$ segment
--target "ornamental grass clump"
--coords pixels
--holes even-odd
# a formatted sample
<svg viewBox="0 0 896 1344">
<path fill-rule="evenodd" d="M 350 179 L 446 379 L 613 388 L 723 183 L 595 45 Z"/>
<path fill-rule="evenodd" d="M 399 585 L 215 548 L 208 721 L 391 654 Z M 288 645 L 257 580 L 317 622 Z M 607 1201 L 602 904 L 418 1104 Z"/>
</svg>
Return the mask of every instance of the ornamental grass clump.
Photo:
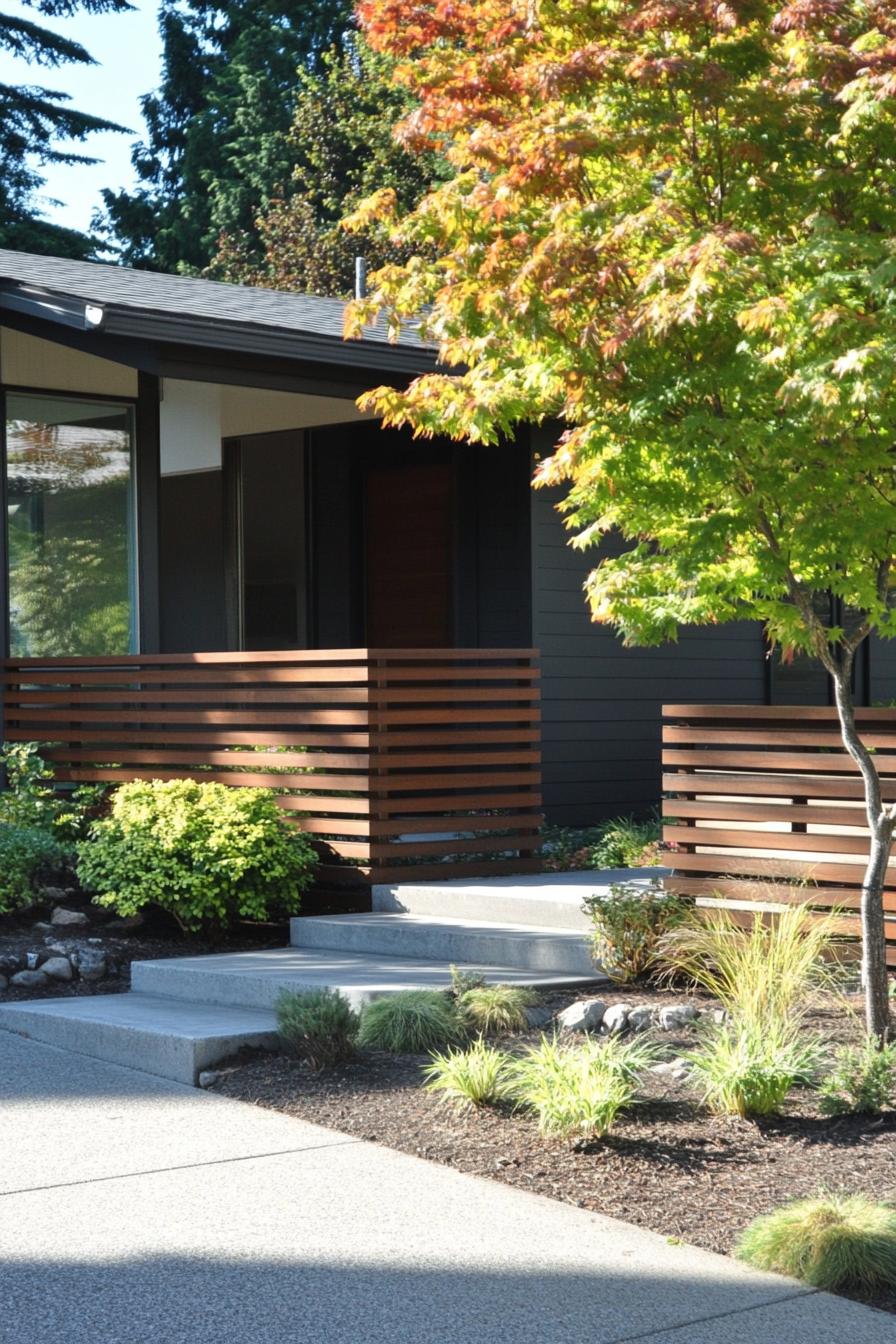
<svg viewBox="0 0 896 1344">
<path fill-rule="evenodd" d="M 846 1046 L 837 1051 L 834 1066 L 819 1086 L 819 1102 L 822 1113 L 829 1116 L 849 1114 L 878 1114 L 896 1099 L 896 1043 L 881 1048 L 876 1037 L 867 1034 L 861 1046 Z"/>
<path fill-rule="evenodd" d="M 716 1114 L 747 1116 L 765 1116 L 777 1114 L 793 1087 L 811 1083 L 822 1059 L 822 1047 L 818 1040 L 802 1031 L 797 1023 L 792 1024 L 772 1022 L 765 1026 L 754 1022 L 737 1019 L 712 1028 L 698 1047 L 685 1055 L 692 1083 L 701 1091 L 703 1103 Z"/>
<path fill-rule="evenodd" d="M 441 1093 L 460 1109 L 469 1106 L 494 1106 L 512 1096 L 513 1086 L 512 1072 L 513 1061 L 510 1055 L 490 1045 L 481 1036 L 467 1048 L 452 1048 L 443 1053 L 433 1053 L 430 1064 L 423 1069 L 426 1080 L 426 1090 Z"/>
<path fill-rule="evenodd" d="M 526 1010 L 538 1003 L 539 995 L 526 987 L 503 984 L 494 984 L 470 988 L 459 997 L 459 1008 L 463 1019 L 471 1032 L 483 1034 L 499 1034 L 525 1030 L 528 1024 Z"/>
<path fill-rule="evenodd" d="M 603 1138 L 612 1128 L 619 1114 L 634 1101 L 640 1073 L 656 1058 L 656 1048 L 643 1041 L 623 1041 L 616 1036 L 600 1040 L 589 1038 L 576 1046 L 545 1036 L 539 1046 L 530 1048 L 516 1063 L 513 1070 L 512 1095 L 519 1106 L 535 1113 L 541 1135 L 571 1140 L 586 1141 Z"/>
<path fill-rule="evenodd" d="M 366 1048 L 402 1054 L 422 1054 L 438 1050 L 459 1040 L 465 1034 L 455 1001 L 445 993 L 431 990 L 407 990 L 375 1000 L 363 1008 L 358 1044 Z"/>
<path fill-rule="evenodd" d="M 862 1196 L 829 1195 L 795 1202 L 758 1218 L 744 1230 L 735 1248 L 735 1255 L 754 1267 L 791 1276 L 819 1289 L 836 1292 L 845 1290 L 872 1291 L 896 1287 L 896 1207 L 875 1203 Z"/>
<path fill-rule="evenodd" d="M 804 904 L 788 905 L 769 920 L 757 911 L 747 929 L 738 924 L 727 911 L 703 909 L 664 935 L 657 948 L 657 958 L 668 978 L 684 977 L 713 995 L 735 1020 L 758 1029 L 789 1023 L 805 1011 L 807 1000 L 815 991 L 832 988 L 839 980 L 840 970 L 832 955 L 840 924 L 836 913 L 819 917 Z"/>
<path fill-rule="evenodd" d="M 359 1027 L 359 1016 L 340 992 L 330 987 L 303 992 L 281 991 L 275 1003 L 279 1035 L 286 1049 L 309 1064 L 316 1072 L 347 1061 L 354 1053 Z"/>
</svg>

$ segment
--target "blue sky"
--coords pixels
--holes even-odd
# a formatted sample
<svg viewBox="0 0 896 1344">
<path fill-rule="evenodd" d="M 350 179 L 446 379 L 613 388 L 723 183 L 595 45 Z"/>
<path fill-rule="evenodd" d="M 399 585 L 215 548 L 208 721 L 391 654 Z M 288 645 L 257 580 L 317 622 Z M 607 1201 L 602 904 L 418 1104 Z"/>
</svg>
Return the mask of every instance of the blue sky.
<svg viewBox="0 0 896 1344">
<path fill-rule="evenodd" d="M 158 85 L 160 66 L 160 44 L 157 28 L 157 0 L 131 0 L 135 5 L 133 12 L 92 16 L 79 13 L 69 19 L 46 19 L 14 0 L 5 0 L 4 12 L 24 15 L 81 42 L 98 62 L 92 66 L 63 66 L 55 70 L 31 66 L 0 53 L 0 82 L 38 84 L 68 93 L 77 109 L 91 112 L 130 128 L 130 134 L 101 134 L 90 137 L 80 149 L 104 161 L 93 166 L 48 167 L 45 195 L 59 198 L 64 204 L 46 209 L 47 217 L 71 227 L 87 230 L 93 209 L 99 204 L 101 188 L 132 186 L 135 178 L 130 163 L 130 147 L 135 139 L 141 138 L 143 127 L 138 98 Z"/>
</svg>

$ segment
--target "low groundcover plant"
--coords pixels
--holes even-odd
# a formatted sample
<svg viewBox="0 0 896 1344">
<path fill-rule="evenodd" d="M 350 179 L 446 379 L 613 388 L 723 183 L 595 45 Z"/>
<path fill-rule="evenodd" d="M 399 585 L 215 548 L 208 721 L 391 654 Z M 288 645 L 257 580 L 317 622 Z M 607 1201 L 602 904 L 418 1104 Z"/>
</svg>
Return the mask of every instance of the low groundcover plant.
<svg viewBox="0 0 896 1344">
<path fill-rule="evenodd" d="M 544 1037 L 540 1045 L 530 1048 L 515 1064 L 513 1074 L 513 1096 L 519 1105 L 535 1114 L 540 1132 L 545 1136 L 584 1141 L 602 1138 L 611 1130 L 620 1112 L 634 1101 L 639 1075 L 657 1056 L 656 1047 L 645 1041 L 624 1041 L 617 1037 L 600 1039 L 588 1038 L 580 1044 L 566 1043 L 557 1038 Z"/>
<path fill-rule="evenodd" d="M 788 1275 L 817 1288 L 834 1292 L 846 1289 L 871 1291 L 896 1286 L 896 1207 L 873 1202 L 862 1196 L 829 1195 L 795 1202 L 754 1220 L 743 1232 L 734 1251 L 738 1257 L 758 1268 Z"/>
<path fill-rule="evenodd" d="M 877 1114 L 896 1098 L 896 1043 L 881 1048 L 875 1036 L 866 1035 L 861 1046 L 846 1046 L 837 1051 L 833 1068 L 822 1081 L 819 1088 L 821 1112 L 830 1116 L 848 1114 Z"/>
<path fill-rule="evenodd" d="M 306 1061 L 312 1069 L 321 1070 L 344 1062 L 353 1055 L 359 1028 L 359 1017 L 345 997 L 338 990 L 328 988 L 303 992 L 281 991 L 275 1004 L 279 1033 L 285 1047 L 289 1052 Z"/>
<path fill-rule="evenodd" d="M 819 1041 L 801 1031 L 797 1024 L 770 1023 L 763 1027 L 750 1021 L 733 1020 L 711 1028 L 697 1048 L 683 1056 L 689 1065 L 691 1079 L 702 1093 L 703 1102 L 715 1113 L 743 1116 L 776 1115 L 792 1088 L 812 1081 L 822 1059 L 822 1049 Z"/>
<path fill-rule="evenodd" d="M 480 1037 L 467 1048 L 452 1048 L 443 1053 L 433 1053 L 430 1064 L 423 1069 L 427 1091 L 441 1092 L 459 1107 L 495 1105 L 512 1095 L 512 1057 L 506 1052 L 496 1049 Z"/>
<path fill-rule="evenodd" d="M 525 1030 L 527 1024 L 526 1009 L 538 1002 L 539 995 L 527 987 L 502 984 L 493 984 L 471 988 L 460 995 L 459 1006 L 463 1018 L 471 1031 L 487 1034 L 494 1034 Z"/>
<path fill-rule="evenodd" d="M 455 1002 L 448 994 L 432 990 L 407 990 L 372 1001 L 362 1011 L 359 1044 L 365 1048 L 377 1049 L 394 1053 L 420 1054 L 440 1049 L 462 1037 L 463 1029 Z"/>
</svg>

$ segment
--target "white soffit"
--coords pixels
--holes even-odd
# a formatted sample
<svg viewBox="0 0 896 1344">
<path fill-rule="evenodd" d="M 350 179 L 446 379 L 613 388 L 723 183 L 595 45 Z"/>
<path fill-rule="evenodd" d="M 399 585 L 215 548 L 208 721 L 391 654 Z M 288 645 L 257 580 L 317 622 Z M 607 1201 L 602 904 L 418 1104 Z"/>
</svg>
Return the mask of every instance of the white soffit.
<svg viewBox="0 0 896 1344">
<path fill-rule="evenodd" d="M 372 419 L 371 415 L 361 415 L 353 399 L 300 394 L 228 385 L 221 388 L 221 431 L 224 438 L 235 437 Z"/>
<path fill-rule="evenodd" d="M 135 369 L 4 327 L 0 332 L 0 381 L 9 386 L 64 392 L 133 398 L 137 396 L 137 373 Z"/>
</svg>

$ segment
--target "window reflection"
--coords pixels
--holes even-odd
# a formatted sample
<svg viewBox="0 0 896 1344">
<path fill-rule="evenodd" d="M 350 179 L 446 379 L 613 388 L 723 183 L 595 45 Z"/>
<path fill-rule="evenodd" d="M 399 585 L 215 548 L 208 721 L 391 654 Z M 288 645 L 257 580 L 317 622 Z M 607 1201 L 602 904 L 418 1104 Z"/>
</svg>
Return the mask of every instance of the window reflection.
<svg viewBox="0 0 896 1344">
<path fill-rule="evenodd" d="M 135 550 L 133 530 L 133 412 L 127 405 L 12 393 L 7 396 L 6 436 L 10 645 L 11 656 L 111 655 L 136 651 Z"/>
</svg>

